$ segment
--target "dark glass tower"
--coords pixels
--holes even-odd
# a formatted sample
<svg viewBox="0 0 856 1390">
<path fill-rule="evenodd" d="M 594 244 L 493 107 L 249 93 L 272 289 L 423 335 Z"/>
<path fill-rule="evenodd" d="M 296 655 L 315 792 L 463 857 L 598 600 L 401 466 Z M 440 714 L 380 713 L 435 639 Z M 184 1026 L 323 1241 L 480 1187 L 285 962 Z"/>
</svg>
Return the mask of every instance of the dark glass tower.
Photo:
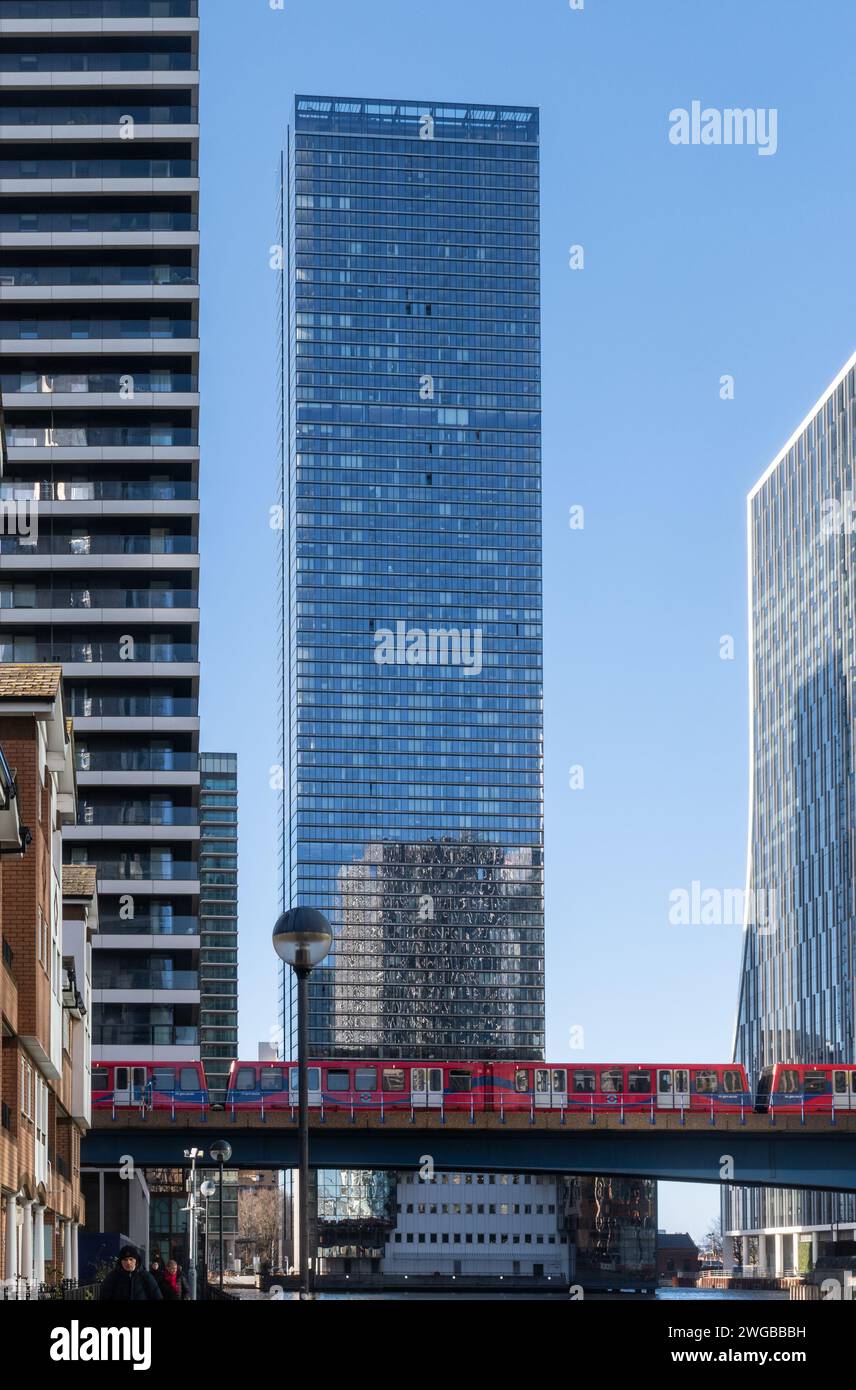
<svg viewBox="0 0 856 1390">
<path fill-rule="evenodd" d="M 283 304 L 283 761 L 282 876 L 284 906 L 314 905 L 329 915 L 337 938 L 329 961 L 312 979 L 310 1045 L 315 1055 L 542 1057 L 544 1047 L 538 112 L 529 108 L 297 97 L 282 177 Z M 282 1000 L 287 1049 L 294 1034 L 289 979 Z"/>
<path fill-rule="evenodd" d="M 213 1099 L 225 1100 L 230 1063 L 238 1053 L 238 873 L 238 786 L 236 754 L 204 753 L 200 754 L 200 931 L 201 1057 Z"/>
</svg>

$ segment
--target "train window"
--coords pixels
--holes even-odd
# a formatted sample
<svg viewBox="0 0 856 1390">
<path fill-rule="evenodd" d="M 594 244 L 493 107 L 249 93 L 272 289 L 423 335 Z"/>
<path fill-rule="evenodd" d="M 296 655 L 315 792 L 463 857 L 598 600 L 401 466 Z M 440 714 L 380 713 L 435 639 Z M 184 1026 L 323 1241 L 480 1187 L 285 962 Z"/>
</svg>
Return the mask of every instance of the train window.
<svg viewBox="0 0 856 1390">
<path fill-rule="evenodd" d="M 91 1074 L 91 1085 L 93 1090 L 106 1090 L 110 1089 L 110 1076 L 109 1071 L 105 1068 L 93 1068 Z"/>
<path fill-rule="evenodd" d="M 182 1091 L 197 1091 L 201 1089 L 201 1085 L 198 1073 L 193 1067 L 183 1067 L 179 1069 L 179 1079 L 178 1088 Z"/>
<path fill-rule="evenodd" d="M 573 1078 L 574 1092 L 578 1094 L 583 1093 L 587 1094 L 594 1093 L 596 1086 L 595 1071 L 586 1071 L 578 1070 L 573 1072 Z"/>
<path fill-rule="evenodd" d="M 851 1088 L 854 1095 L 856 1096 L 856 1069 L 850 1073 L 851 1083 Z"/>
<path fill-rule="evenodd" d="M 350 1072 L 346 1070 L 336 1070 L 328 1069 L 327 1074 L 327 1087 L 330 1091 L 343 1092 L 350 1090 Z"/>
<path fill-rule="evenodd" d="M 552 1076 L 552 1083 L 553 1091 L 563 1093 L 567 1091 L 567 1072 L 562 1068 L 561 1070 L 554 1070 Z"/>
<path fill-rule="evenodd" d="M 320 1091 L 321 1083 L 320 1069 L 317 1067 L 308 1067 L 308 1089 L 311 1093 Z M 297 1093 L 299 1089 L 299 1072 L 298 1068 L 294 1067 L 290 1069 L 290 1090 Z"/>
<path fill-rule="evenodd" d="M 726 1069 L 723 1073 L 723 1089 L 726 1094 L 739 1094 L 745 1091 L 742 1073 L 736 1069 Z"/>
<path fill-rule="evenodd" d="M 237 1091 L 250 1091 L 256 1089 L 256 1072 L 254 1067 L 238 1067 L 234 1088 L 233 1089 Z"/>
<path fill-rule="evenodd" d="M 799 1072 L 795 1069 L 782 1068 L 779 1073 L 777 1091 L 781 1094 L 797 1094 L 800 1090 Z"/>
<path fill-rule="evenodd" d="M 544 1069 L 535 1069 L 535 1089 L 538 1094 L 549 1094 L 550 1090 L 550 1075 L 548 1070 Z"/>
<path fill-rule="evenodd" d="M 807 1095 L 823 1095 L 829 1093 L 829 1080 L 827 1076 L 824 1072 L 816 1071 L 806 1071 L 804 1078 L 804 1093 Z"/>
<path fill-rule="evenodd" d="M 153 1083 L 154 1089 L 161 1091 L 167 1091 L 172 1092 L 175 1088 L 175 1077 L 173 1068 L 155 1068 L 153 1072 Z"/>
<path fill-rule="evenodd" d="M 717 1092 L 718 1088 L 718 1076 L 716 1070 L 700 1070 L 695 1073 L 693 1080 L 694 1088 L 696 1094 L 713 1094 Z"/>
<path fill-rule="evenodd" d="M 623 1092 L 623 1071 L 619 1068 L 613 1068 L 601 1071 L 601 1091 L 609 1093 L 619 1093 Z"/>
<path fill-rule="evenodd" d="M 429 1068 L 429 1089 L 431 1092 L 440 1093 L 443 1091 L 443 1074 L 441 1068 Z"/>
<path fill-rule="evenodd" d="M 628 1091 L 632 1094 L 650 1094 L 651 1090 L 651 1071 L 630 1071 L 628 1074 Z"/>
<path fill-rule="evenodd" d="M 403 1068 L 384 1068 L 382 1076 L 382 1089 L 386 1092 L 403 1092 L 405 1089 L 405 1073 Z"/>
<path fill-rule="evenodd" d="M 355 1090 L 361 1092 L 368 1091 L 372 1092 L 378 1090 L 377 1081 L 377 1068 L 369 1067 L 359 1067 L 355 1069 Z"/>
<path fill-rule="evenodd" d="M 671 1070 L 660 1070 L 658 1073 L 658 1090 L 660 1094 L 671 1094 L 672 1086 L 672 1074 Z"/>
<path fill-rule="evenodd" d="M 848 1088 L 848 1077 L 846 1072 L 837 1070 L 833 1072 L 833 1089 L 836 1094 L 847 1094 Z"/>
<path fill-rule="evenodd" d="M 413 1068 L 411 1071 L 411 1089 L 416 1092 L 425 1092 L 426 1088 L 426 1068 Z"/>
<path fill-rule="evenodd" d="M 523 1069 L 517 1069 L 515 1075 L 515 1091 L 518 1093 L 528 1093 L 530 1088 L 529 1081 L 529 1074 L 527 1070 Z"/>
<path fill-rule="evenodd" d="M 676 1094 L 689 1093 L 689 1070 L 681 1068 L 674 1071 L 674 1089 Z"/>
<path fill-rule="evenodd" d="M 278 1092 L 285 1089 L 285 1074 L 282 1068 L 273 1067 L 263 1069 L 260 1074 L 261 1090 L 264 1093 Z"/>
<path fill-rule="evenodd" d="M 472 1077 L 471 1072 L 459 1069 L 450 1069 L 449 1076 L 449 1091 L 459 1093 L 472 1091 Z"/>
</svg>

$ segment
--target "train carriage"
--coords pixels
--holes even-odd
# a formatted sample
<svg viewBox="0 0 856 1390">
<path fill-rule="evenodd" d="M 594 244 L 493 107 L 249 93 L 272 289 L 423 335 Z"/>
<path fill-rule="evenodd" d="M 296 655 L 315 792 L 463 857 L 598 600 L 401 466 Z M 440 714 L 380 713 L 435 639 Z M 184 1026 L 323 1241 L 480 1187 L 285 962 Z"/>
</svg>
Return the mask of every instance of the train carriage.
<svg viewBox="0 0 856 1390">
<path fill-rule="evenodd" d="M 806 1114 L 817 1113 L 856 1112 L 856 1066 L 841 1064 L 778 1063 L 763 1069 L 760 1075 L 756 1095 L 756 1108 L 760 1113 Z"/>
<path fill-rule="evenodd" d="M 209 1101 L 207 1082 L 201 1062 L 111 1062 L 94 1062 L 91 1074 L 92 1104 L 94 1109 L 154 1109 L 185 1110 L 207 1108 Z"/>
<path fill-rule="evenodd" d="M 309 1106 L 331 1110 L 452 1109 L 483 1110 L 487 1107 L 486 1064 L 463 1062 L 430 1063 L 388 1060 L 311 1060 L 308 1067 Z M 293 1063 L 235 1061 L 231 1066 L 226 1097 L 227 1109 L 285 1108 L 298 1105 L 298 1067 Z"/>
<path fill-rule="evenodd" d="M 752 1107 L 753 1099 L 744 1067 L 734 1064 L 658 1065 L 652 1064 L 611 1064 L 581 1063 L 557 1067 L 534 1063 L 500 1063 L 494 1065 L 493 1109 L 517 1109 L 584 1110 L 601 1112 L 633 1110 L 731 1112 Z"/>
</svg>

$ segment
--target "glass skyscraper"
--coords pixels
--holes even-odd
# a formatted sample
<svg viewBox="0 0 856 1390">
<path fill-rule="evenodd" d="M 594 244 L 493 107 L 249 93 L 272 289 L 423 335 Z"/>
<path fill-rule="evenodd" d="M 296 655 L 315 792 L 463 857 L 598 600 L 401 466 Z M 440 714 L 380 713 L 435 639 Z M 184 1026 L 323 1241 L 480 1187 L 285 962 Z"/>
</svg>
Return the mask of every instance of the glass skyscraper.
<svg viewBox="0 0 856 1390">
<path fill-rule="evenodd" d="M 540 484 L 539 123 L 535 109 L 299 96 L 282 166 L 282 462 L 283 906 L 312 905 L 327 913 L 336 932 L 333 954 L 312 979 L 310 1046 L 315 1055 L 443 1058 L 457 1055 L 540 1058 L 544 1047 L 543 938 L 541 489 Z M 291 981 L 283 979 L 286 1050 L 294 1039 Z"/>
<path fill-rule="evenodd" d="M 231 1060 L 238 1055 L 238 783 L 236 754 L 200 753 L 200 996 L 201 1059 L 205 1067 L 209 1089 L 218 1101 L 224 1101 Z"/>
<path fill-rule="evenodd" d="M 748 500 L 750 628 L 751 786 L 747 901 L 755 906 L 745 931 L 735 1053 L 755 1077 L 762 1066 L 778 1061 L 850 1062 L 856 1055 L 854 1031 L 854 906 L 853 837 L 856 814 L 856 767 L 852 742 L 853 678 L 856 643 L 851 578 L 856 560 L 856 516 L 853 473 L 856 424 L 856 358 L 854 354 L 753 490 Z M 806 1265 L 811 1243 L 816 1258 L 820 1239 L 843 1222 L 856 1225 L 856 1198 L 817 1193 L 734 1189 L 726 1206 L 726 1229 L 745 1238 L 744 1265 L 750 1239 L 757 1242 L 757 1264 L 776 1273 Z"/>
</svg>

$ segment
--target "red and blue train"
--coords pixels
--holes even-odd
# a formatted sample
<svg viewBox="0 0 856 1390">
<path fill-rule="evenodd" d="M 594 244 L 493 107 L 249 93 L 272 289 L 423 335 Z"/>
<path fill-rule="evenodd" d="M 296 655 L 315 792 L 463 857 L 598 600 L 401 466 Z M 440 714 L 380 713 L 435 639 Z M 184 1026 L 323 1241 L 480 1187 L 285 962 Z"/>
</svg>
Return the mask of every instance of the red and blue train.
<svg viewBox="0 0 856 1390">
<path fill-rule="evenodd" d="M 330 1111 L 428 1109 L 485 1112 L 539 1111 L 604 1113 L 643 1110 L 653 1112 L 700 1111 L 710 1114 L 761 1113 L 806 1114 L 856 1111 L 856 1064 L 778 1063 L 763 1069 L 752 1088 L 744 1066 L 733 1063 L 691 1064 L 564 1063 L 557 1065 L 527 1061 L 417 1061 L 312 1059 L 308 1069 L 310 1107 Z M 98 1062 L 92 1068 L 92 1099 L 94 1110 L 148 1109 L 177 1111 L 224 1107 L 211 1105 L 204 1069 L 200 1062 Z M 236 1111 L 294 1108 L 298 1102 L 298 1070 L 296 1064 L 282 1061 L 235 1061 L 231 1063 L 224 1109 Z"/>
</svg>

